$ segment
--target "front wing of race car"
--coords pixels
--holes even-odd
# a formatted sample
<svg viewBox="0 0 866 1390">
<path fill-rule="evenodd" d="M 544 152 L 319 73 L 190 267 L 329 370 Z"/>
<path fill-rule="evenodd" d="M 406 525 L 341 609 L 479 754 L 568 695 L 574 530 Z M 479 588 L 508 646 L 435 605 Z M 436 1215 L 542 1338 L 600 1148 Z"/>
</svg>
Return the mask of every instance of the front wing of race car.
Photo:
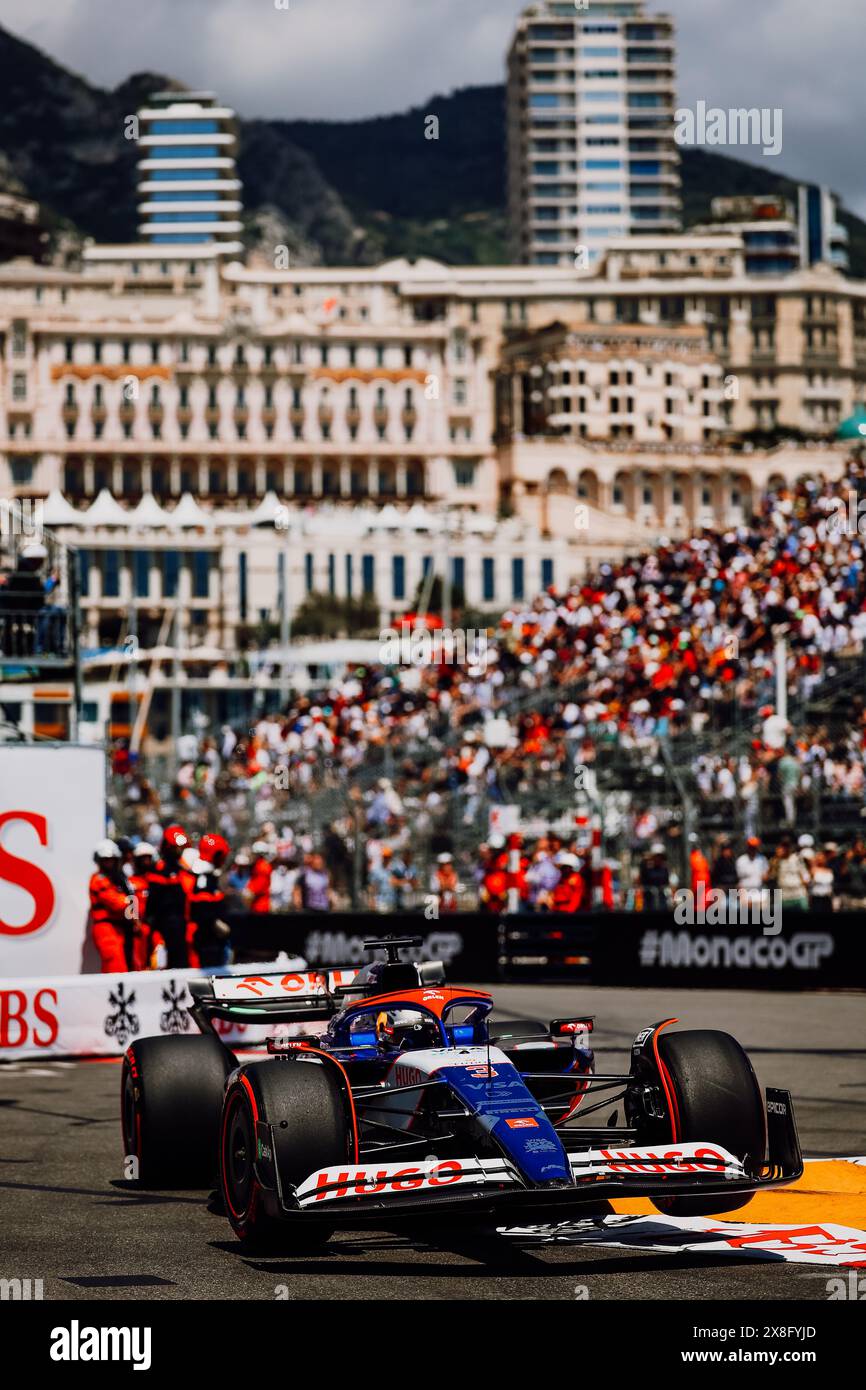
<svg viewBox="0 0 866 1390">
<path fill-rule="evenodd" d="M 256 1176 L 283 1218 L 296 1222 L 322 1221 L 347 1226 L 427 1213 L 492 1213 L 530 1207 L 549 1211 L 617 1198 L 736 1195 L 796 1181 L 803 1173 L 803 1164 L 790 1093 L 767 1088 L 768 1160 L 759 1173 L 748 1173 L 738 1158 L 713 1142 L 629 1147 L 592 1147 L 568 1154 L 572 1180 L 529 1186 L 506 1157 L 429 1158 L 413 1162 L 377 1162 L 320 1169 L 288 1192 L 281 1189 L 272 1126 L 258 1122 Z"/>
</svg>

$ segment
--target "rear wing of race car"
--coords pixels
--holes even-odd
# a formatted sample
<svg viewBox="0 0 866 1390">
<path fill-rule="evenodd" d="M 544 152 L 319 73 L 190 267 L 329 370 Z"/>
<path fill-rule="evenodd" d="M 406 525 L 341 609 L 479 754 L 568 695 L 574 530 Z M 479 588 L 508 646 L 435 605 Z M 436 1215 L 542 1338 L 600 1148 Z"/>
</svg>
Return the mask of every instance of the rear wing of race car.
<svg viewBox="0 0 866 1390">
<path fill-rule="evenodd" d="M 343 993 L 349 989 L 358 972 L 354 967 L 329 967 L 311 971 L 270 972 L 261 974 L 223 976 L 189 982 L 189 989 L 193 999 L 189 1012 L 203 1033 L 214 1031 L 212 1020 L 217 1019 L 248 1023 L 298 1023 L 329 1020 L 341 1006 Z"/>
</svg>

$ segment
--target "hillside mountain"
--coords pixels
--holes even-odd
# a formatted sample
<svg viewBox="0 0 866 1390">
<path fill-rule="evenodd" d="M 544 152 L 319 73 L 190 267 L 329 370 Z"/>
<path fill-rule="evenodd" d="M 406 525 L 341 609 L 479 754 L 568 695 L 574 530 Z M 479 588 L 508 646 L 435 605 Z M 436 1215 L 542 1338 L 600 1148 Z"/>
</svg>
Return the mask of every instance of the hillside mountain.
<svg viewBox="0 0 866 1390">
<path fill-rule="evenodd" d="M 429 256 L 453 263 L 504 263 L 506 258 L 504 87 L 498 85 L 462 89 L 400 114 L 358 121 L 240 121 L 239 173 L 244 185 L 245 239 L 250 249 L 270 250 L 277 240 L 288 245 L 299 263 L 371 264 L 387 256 Z M 0 190 L 25 190 L 43 205 L 47 224 L 58 236 L 69 231 L 104 242 L 136 239 L 135 169 L 137 146 L 123 137 L 124 121 L 155 89 L 183 89 L 177 80 L 155 73 L 136 73 L 112 91 L 99 89 L 0 27 Z M 718 193 L 792 194 L 796 183 L 781 175 L 708 150 L 683 150 L 684 219 L 687 226 L 709 218 L 710 199 Z M 846 212 L 841 219 L 849 230 L 852 274 L 866 278 L 866 223 Z M 427 117 L 438 118 L 438 139 L 425 139 Z"/>
</svg>

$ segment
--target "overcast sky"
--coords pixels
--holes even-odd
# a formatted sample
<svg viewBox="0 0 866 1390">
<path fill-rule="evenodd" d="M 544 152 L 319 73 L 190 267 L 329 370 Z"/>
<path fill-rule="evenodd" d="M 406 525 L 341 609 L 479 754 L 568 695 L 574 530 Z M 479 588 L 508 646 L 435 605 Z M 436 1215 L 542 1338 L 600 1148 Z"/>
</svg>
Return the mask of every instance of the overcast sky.
<svg viewBox="0 0 866 1390">
<path fill-rule="evenodd" d="M 0 0 L 0 23 L 97 84 L 115 86 L 133 71 L 152 70 L 175 76 L 191 86 L 213 88 L 244 115 L 341 119 L 388 113 L 423 104 L 428 96 L 464 85 L 500 81 L 511 28 L 524 0 L 288 0 L 289 10 L 277 10 L 275 0 Z M 660 0 L 648 8 L 674 13 L 679 33 L 678 102 L 692 108 L 699 99 L 720 107 L 781 107 L 784 117 L 782 154 L 766 161 L 774 171 L 831 184 L 851 208 L 866 217 L 866 0 Z M 735 150 L 760 164 L 760 152 Z"/>
</svg>

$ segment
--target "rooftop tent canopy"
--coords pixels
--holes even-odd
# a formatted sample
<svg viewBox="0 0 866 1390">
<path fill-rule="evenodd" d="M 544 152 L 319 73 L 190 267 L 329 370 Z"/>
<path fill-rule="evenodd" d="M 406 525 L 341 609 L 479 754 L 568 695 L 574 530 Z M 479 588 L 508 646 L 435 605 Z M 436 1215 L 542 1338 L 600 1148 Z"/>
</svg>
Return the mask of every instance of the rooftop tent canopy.
<svg viewBox="0 0 866 1390">
<path fill-rule="evenodd" d="M 122 508 L 114 496 L 107 488 L 103 488 L 94 501 L 84 514 L 82 519 L 85 525 L 128 526 L 133 525 L 133 513 Z"/>
<path fill-rule="evenodd" d="M 59 489 L 55 488 L 51 491 L 43 504 L 42 511 L 42 523 L 49 527 L 55 527 L 73 525 L 82 525 L 86 523 L 86 513 L 78 511 L 68 502 Z"/>
<path fill-rule="evenodd" d="M 274 525 L 282 518 L 284 510 L 279 498 L 273 490 L 269 490 L 261 501 L 254 509 L 245 511 L 241 510 L 236 511 L 222 510 L 213 518 L 223 525 L 241 525 L 245 526 L 265 524 Z"/>
<path fill-rule="evenodd" d="M 204 510 L 189 491 L 185 492 L 169 517 L 170 525 L 184 527 L 214 526 L 215 522 L 214 515 Z"/>
<path fill-rule="evenodd" d="M 128 515 L 129 524 L 139 527 L 164 527 L 170 523 L 170 515 L 157 501 L 151 492 L 144 494 L 136 507 Z"/>
<path fill-rule="evenodd" d="M 343 638 L 281 647 L 266 648 L 249 655 L 253 664 L 278 664 L 290 667 L 313 665 L 376 665 L 380 663 L 381 645 L 378 639 Z"/>
</svg>

